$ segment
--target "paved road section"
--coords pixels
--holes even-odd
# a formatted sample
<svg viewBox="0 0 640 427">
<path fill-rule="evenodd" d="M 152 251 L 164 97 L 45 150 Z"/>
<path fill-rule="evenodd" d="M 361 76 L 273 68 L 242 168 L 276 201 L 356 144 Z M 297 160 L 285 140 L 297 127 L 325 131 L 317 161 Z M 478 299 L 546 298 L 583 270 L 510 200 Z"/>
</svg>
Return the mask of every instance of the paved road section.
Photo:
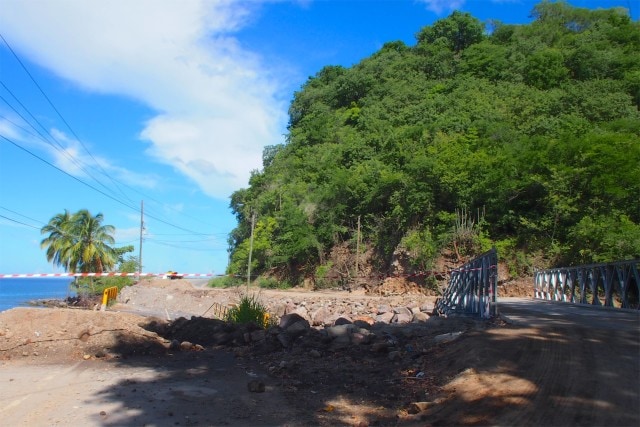
<svg viewBox="0 0 640 427">
<path fill-rule="evenodd" d="M 504 420 L 509 424 L 514 420 L 520 425 L 581 425 L 640 426 L 640 313 L 636 310 L 627 310 L 518 298 L 506 298 L 499 301 L 499 312 L 517 327 L 520 333 L 519 348 L 516 352 L 504 352 L 504 360 L 512 359 L 517 365 L 518 377 L 530 379 L 537 389 L 530 409 L 525 411 L 526 417 Z"/>
<path fill-rule="evenodd" d="M 640 310 L 619 309 L 595 306 L 574 304 L 527 298 L 501 298 L 498 303 L 500 313 L 513 321 L 524 325 L 540 327 L 568 326 L 575 325 L 596 330 L 608 330 L 613 329 L 634 334 L 640 339 Z M 636 354 L 640 356 L 640 352 Z"/>
</svg>

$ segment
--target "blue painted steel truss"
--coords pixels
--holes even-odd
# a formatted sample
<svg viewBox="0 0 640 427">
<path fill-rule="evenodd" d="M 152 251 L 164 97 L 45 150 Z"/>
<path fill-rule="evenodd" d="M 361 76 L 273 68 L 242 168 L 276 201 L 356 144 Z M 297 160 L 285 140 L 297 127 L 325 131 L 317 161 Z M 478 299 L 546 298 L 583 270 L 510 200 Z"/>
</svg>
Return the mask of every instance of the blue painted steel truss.
<svg viewBox="0 0 640 427">
<path fill-rule="evenodd" d="M 639 299 L 640 293 L 640 259 L 632 260 L 579 266 L 536 271 L 534 275 L 534 282 L 535 298 L 548 300 L 622 308 L 640 309 Z"/>
<path fill-rule="evenodd" d="M 466 263 L 461 267 L 451 272 L 449 283 L 443 295 L 436 303 L 436 310 L 441 315 L 447 316 L 455 314 L 468 314 L 485 318 L 489 318 L 497 315 L 497 268 L 498 260 L 495 248 Z"/>
</svg>

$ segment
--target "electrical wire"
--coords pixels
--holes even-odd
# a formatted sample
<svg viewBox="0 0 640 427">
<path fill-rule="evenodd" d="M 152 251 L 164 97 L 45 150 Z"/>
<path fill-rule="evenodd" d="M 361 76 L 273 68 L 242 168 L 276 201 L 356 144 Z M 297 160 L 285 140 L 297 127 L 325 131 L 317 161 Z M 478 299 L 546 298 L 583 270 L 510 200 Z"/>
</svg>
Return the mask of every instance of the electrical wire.
<svg viewBox="0 0 640 427">
<path fill-rule="evenodd" d="M 26 73 L 48 103 L 62 121 L 67 127 L 71 133 L 102 172 L 116 187 L 127 199 L 128 197 L 119 187 L 117 181 L 113 179 L 110 175 L 100 164 L 78 136 L 47 95 L 12 48 L 0 32 L 0 37 L 9 50 L 25 72 Z"/>
<path fill-rule="evenodd" d="M 0 81 L 2 86 L 31 118 L 36 123 L 45 131 L 46 135 L 41 132 L 14 107 L 10 102 L 0 95 L 0 98 L 27 124 L 36 132 L 38 136 L 5 117 L 8 122 L 48 144 L 57 150 L 97 183 L 104 188 L 107 192 L 101 190 L 77 177 L 66 172 L 7 137 L 0 135 L 3 139 L 33 156 L 39 160 L 97 192 L 124 206 L 137 212 L 137 208 L 116 197 L 111 189 L 94 176 L 85 168 L 86 164 L 69 153 L 64 147 L 42 124 L 4 83 Z M 50 106 L 66 126 L 79 144 L 80 144 L 103 174 L 109 179 L 126 199 L 131 202 L 131 200 L 121 188 L 122 185 L 146 198 L 192 219 L 207 224 L 201 220 L 163 203 L 115 179 L 103 168 L 50 99 L 2 34 L 0 32 L 0 37 L 15 59 Z M 226 235 L 226 233 L 207 234 L 185 228 L 168 222 L 146 211 L 146 216 L 168 226 L 187 232 L 191 235 L 211 236 L 220 235 Z"/>
<path fill-rule="evenodd" d="M 5 98 L 0 95 L 0 99 L 6 103 L 16 114 L 38 134 L 40 139 L 57 151 L 75 165 L 87 175 L 103 187 L 108 191 L 112 190 L 89 172 L 85 166 L 88 166 L 75 157 L 69 154 L 65 147 L 54 137 L 46 129 L 41 123 L 17 98 L 9 88 L 0 80 L 0 84 L 33 119 L 49 136 L 56 144 L 56 146 L 32 124 L 12 105 Z"/>
<path fill-rule="evenodd" d="M 136 212 L 140 212 L 136 207 L 129 205 L 124 202 L 80 179 L 59 168 L 46 160 L 3 135 L 0 135 L 1 138 L 18 148 L 22 150 L 53 168 L 82 184 L 118 203 Z M 147 216 L 168 226 L 196 235 L 207 235 L 207 234 L 188 229 L 168 222 L 160 218 L 148 214 Z"/>
<path fill-rule="evenodd" d="M 39 230 L 40 228 L 15 220 L 16 219 L 9 218 L 3 215 L 0 215 L 0 218 L 2 218 L 15 223 Z"/>
</svg>

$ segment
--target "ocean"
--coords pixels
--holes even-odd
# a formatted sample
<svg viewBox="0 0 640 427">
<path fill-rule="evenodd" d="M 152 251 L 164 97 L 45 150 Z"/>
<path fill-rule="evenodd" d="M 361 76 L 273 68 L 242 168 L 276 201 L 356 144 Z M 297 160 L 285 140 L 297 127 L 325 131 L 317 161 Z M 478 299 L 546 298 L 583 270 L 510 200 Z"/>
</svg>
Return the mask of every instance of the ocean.
<svg viewBox="0 0 640 427">
<path fill-rule="evenodd" d="M 24 306 L 28 306 L 28 302 L 32 300 L 51 299 L 64 299 L 69 296 L 74 296 L 77 294 L 69 288 L 73 278 L 0 278 L 0 312 L 16 307 Z"/>
</svg>

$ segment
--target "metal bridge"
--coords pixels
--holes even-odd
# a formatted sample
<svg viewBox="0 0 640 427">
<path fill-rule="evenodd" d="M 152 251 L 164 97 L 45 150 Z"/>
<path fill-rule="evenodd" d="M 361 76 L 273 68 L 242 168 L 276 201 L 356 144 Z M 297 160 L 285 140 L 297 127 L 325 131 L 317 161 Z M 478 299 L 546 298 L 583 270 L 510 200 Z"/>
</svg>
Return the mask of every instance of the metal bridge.
<svg viewBox="0 0 640 427">
<path fill-rule="evenodd" d="M 440 315 L 447 316 L 455 314 L 468 314 L 485 318 L 489 318 L 497 314 L 496 300 L 497 296 L 497 252 L 495 248 L 470 261 L 459 268 L 451 272 L 449 283 L 443 295 L 436 303 L 436 310 Z"/>
<path fill-rule="evenodd" d="M 609 307 L 640 310 L 640 259 L 567 267 L 535 271 L 534 277 L 534 295 L 536 299 Z M 487 318 L 497 315 L 497 252 L 494 248 L 451 272 L 449 283 L 441 298 L 436 303 L 436 310 L 440 315 L 467 314 Z"/>
<path fill-rule="evenodd" d="M 610 307 L 633 309 L 640 309 L 639 299 L 640 293 L 640 259 L 633 260 L 568 267 L 536 271 L 534 275 L 534 292 L 535 298 L 549 300 Z"/>
</svg>

